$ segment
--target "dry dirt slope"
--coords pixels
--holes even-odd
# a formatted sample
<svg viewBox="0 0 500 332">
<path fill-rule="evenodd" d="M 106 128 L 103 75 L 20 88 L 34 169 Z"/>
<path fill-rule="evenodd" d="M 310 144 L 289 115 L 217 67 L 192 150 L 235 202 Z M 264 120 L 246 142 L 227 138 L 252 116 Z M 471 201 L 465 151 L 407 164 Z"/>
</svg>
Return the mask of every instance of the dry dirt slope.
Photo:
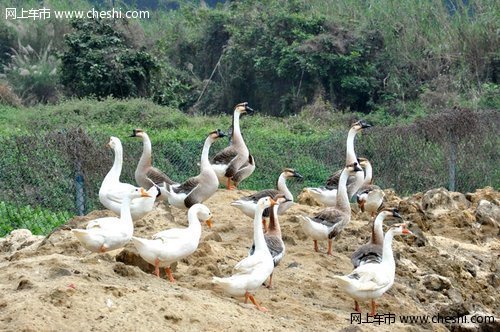
<svg viewBox="0 0 500 332">
<path fill-rule="evenodd" d="M 349 255 L 361 244 L 367 241 L 369 234 L 368 216 L 358 213 L 353 215 L 354 219 L 335 244 L 333 257 L 325 255 L 326 243 L 321 244 L 321 255 L 312 251 L 312 240 L 305 239 L 295 215 L 310 214 L 321 208 L 296 203 L 281 220 L 287 251 L 285 259 L 275 272 L 274 289 L 261 288 L 257 293 L 256 299 L 270 310 L 268 314 L 259 312 L 251 304 L 243 305 L 241 299 L 229 298 L 215 289 L 209 281 L 213 275 L 226 276 L 240 259 L 246 255 L 252 236 L 251 220 L 230 206 L 229 202 L 248 192 L 240 191 L 230 192 L 221 190 L 205 204 L 213 211 L 215 224 L 211 230 L 204 227 L 200 245 L 196 253 L 178 264 L 174 275 L 178 281 L 173 285 L 130 264 L 140 265 L 134 257 L 133 246 L 102 255 L 91 254 L 81 247 L 68 229 L 72 227 L 84 227 L 88 220 L 105 215 L 107 211 L 95 211 L 87 216 L 73 219 L 66 228 L 56 231 L 47 239 L 32 237 L 22 231 L 0 240 L 0 331 L 93 331 L 110 330 L 137 331 L 157 329 L 179 331 L 203 330 L 214 331 L 298 331 L 373 330 L 446 331 L 450 329 L 460 331 L 498 329 L 494 325 L 396 324 L 350 324 L 353 301 L 341 292 L 332 276 L 347 273 L 351 270 Z M 471 315 L 475 313 L 499 316 L 500 302 L 498 291 L 500 284 L 500 246 L 498 227 L 499 193 L 489 188 L 466 196 L 440 189 L 402 199 L 387 190 L 388 206 L 397 207 L 419 237 L 395 240 L 394 247 L 397 258 L 396 284 L 380 301 L 379 313 L 401 315 Z M 166 228 L 186 225 L 185 212 L 160 207 L 136 223 L 136 236 L 146 236 Z M 369 308 L 366 302 L 361 309 L 366 312 Z M 301 202 L 309 202 L 308 197 L 302 197 Z M 478 209 L 480 199 L 486 200 Z"/>
</svg>

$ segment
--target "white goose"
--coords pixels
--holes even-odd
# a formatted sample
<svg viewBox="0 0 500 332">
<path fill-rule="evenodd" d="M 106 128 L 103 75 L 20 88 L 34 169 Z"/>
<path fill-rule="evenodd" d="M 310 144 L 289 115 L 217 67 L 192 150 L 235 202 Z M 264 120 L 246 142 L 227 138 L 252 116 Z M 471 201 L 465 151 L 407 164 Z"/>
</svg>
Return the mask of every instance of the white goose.
<svg viewBox="0 0 500 332">
<path fill-rule="evenodd" d="M 117 214 L 120 214 L 124 197 L 132 190 L 139 188 L 130 184 L 120 182 L 120 178 L 123 162 L 123 150 L 121 142 L 117 137 L 110 137 L 110 142 L 106 145 L 114 150 L 114 162 L 112 167 L 105 177 L 101 185 L 99 192 L 99 200 L 106 208 Z M 133 220 L 137 220 L 141 218 L 151 211 L 154 207 L 155 199 L 160 193 L 159 187 L 153 186 L 147 191 L 149 195 L 148 197 L 140 197 L 132 199 L 130 206 L 131 215 Z"/>
<path fill-rule="evenodd" d="M 136 198 L 145 197 L 152 197 L 142 188 L 134 188 L 123 197 L 121 208 L 120 218 L 112 217 L 101 218 L 90 221 L 85 229 L 72 229 L 72 232 L 84 247 L 90 251 L 103 253 L 107 251 L 118 249 L 122 247 L 129 242 L 133 234 L 133 224 L 130 209 L 131 201 Z M 113 196 L 113 194 L 108 195 Z"/>
<path fill-rule="evenodd" d="M 253 109 L 249 107 L 247 102 L 236 105 L 233 115 L 233 122 L 232 126 L 233 130 L 230 145 L 215 155 L 212 161 L 212 166 L 220 182 L 225 183 L 228 190 L 235 189 L 240 181 L 251 174 L 255 168 L 254 158 L 250 156 L 249 151 L 243 139 L 240 128 L 240 116 L 253 113 Z M 235 180 L 235 176 L 242 168 L 246 168 L 239 174 Z M 234 186 L 231 183 L 233 180 Z"/>
<path fill-rule="evenodd" d="M 195 177 L 190 178 L 180 185 L 175 185 L 171 186 L 167 184 L 163 187 L 161 187 L 161 192 L 167 199 L 169 204 L 181 209 L 187 209 L 197 203 L 201 203 L 212 196 L 217 191 L 219 184 L 218 178 L 209 161 L 209 152 L 211 145 L 219 138 L 227 135 L 218 129 L 208 134 L 202 150 L 200 165 L 200 174 Z"/>
<path fill-rule="evenodd" d="M 155 266 L 155 274 L 159 278 L 159 268 L 163 266 L 171 283 L 175 281 L 170 268 L 171 264 L 184 258 L 190 255 L 197 249 L 201 233 L 201 221 L 205 221 L 210 228 L 212 224 L 212 215 L 209 209 L 204 204 L 194 204 L 188 211 L 188 220 L 189 224 L 187 228 L 182 229 L 178 228 L 170 229 L 154 234 L 151 239 L 145 239 L 137 237 L 132 237 L 133 242 L 141 257 L 149 263 Z"/>
<path fill-rule="evenodd" d="M 350 296 L 355 299 L 356 303 L 359 301 L 371 300 L 371 316 L 376 315 L 376 304 L 375 299 L 379 298 L 388 290 L 392 287 L 395 277 L 395 262 L 392 247 L 392 242 L 394 235 L 413 234 L 407 229 L 405 224 L 395 224 L 387 232 L 384 239 L 382 259 L 381 263 L 370 263 L 362 265 L 353 270 L 349 275 L 343 276 L 334 276 L 339 282 L 340 287 Z M 357 312 L 361 312 L 358 304 L 355 309 Z"/>
<path fill-rule="evenodd" d="M 276 202 L 269 197 L 264 197 L 258 201 L 253 224 L 255 249 L 253 255 L 247 257 L 242 260 L 234 267 L 232 276 L 223 278 L 213 277 L 212 282 L 219 286 L 227 293 L 232 296 L 245 296 L 245 304 L 249 298 L 257 309 L 264 312 L 269 311 L 264 307 L 259 305 L 254 298 L 253 294 L 265 281 L 273 271 L 274 267 L 273 258 L 265 242 L 263 230 L 261 225 L 262 215 L 265 208 L 272 207 Z"/>
<path fill-rule="evenodd" d="M 342 231 L 350 221 L 351 217 L 351 212 L 346 185 L 348 177 L 362 171 L 356 161 L 355 163 L 346 165 L 341 174 L 339 184 L 336 207 L 329 207 L 322 210 L 313 217 L 301 216 L 302 220 L 302 227 L 307 236 L 313 237 L 314 247 L 314 251 L 319 252 L 317 240 L 328 240 L 328 249 L 327 254 L 332 256 L 332 242 Z"/>
<path fill-rule="evenodd" d="M 339 184 L 340 174 L 343 170 L 339 170 L 329 177 L 324 187 L 310 188 L 305 189 L 318 201 L 327 206 L 335 206 L 336 202 L 337 190 Z M 361 120 L 354 123 L 348 133 L 346 148 L 346 165 L 357 162 L 356 154 L 354 148 L 356 134 L 366 128 L 372 127 L 366 121 Z M 363 172 L 360 172 L 348 180 L 347 185 L 348 198 L 351 199 L 354 194 L 359 190 L 364 181 Z"/>
</svg>

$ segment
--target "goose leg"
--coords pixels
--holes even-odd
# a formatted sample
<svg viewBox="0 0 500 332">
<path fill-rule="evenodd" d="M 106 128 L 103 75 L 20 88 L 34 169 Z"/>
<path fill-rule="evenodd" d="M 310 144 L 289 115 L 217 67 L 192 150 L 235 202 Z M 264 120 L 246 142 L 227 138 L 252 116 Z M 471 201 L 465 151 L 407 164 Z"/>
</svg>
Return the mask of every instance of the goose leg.
<svg viewBox="0 0 500 332">
<path fill-rule="evenodd" d="M 226 186 L 227 190 L 230 190 L 237 189 L 236 186 L 232 186 L 231 182 L 231 178 L 227 178 L 227 181 Z"/>
<path fill-rule="evenodd" d="M 355 311 L 359 313 L 361 313 L 360 307 L 358 302 L 356 301 L 358 300 L 353 301 L 355 302 Z"/>
<path fill-rule="evenodd" d="M 267 286 L 265 286 L 269 289 L 272 289 L 272 281 L 273 273 L 271 273 L 269 278 L 269 282 Z"/>
<path fill-rule="evenodd" d="M 375 300 L 372 299 L 371 302 L 371 309 L 370 316 L 375 316 L 376 314 L 376 308 L 377 304 L 376 304 Z"/>
<path fill-rule="evenodd" d="M 165 270 L 166 273 L 169 278 L 170 282 L 173 282 L 171 283 L 175 282 L 175 280 L 172 274 L 170 267 L 166 267 Z"/>
<path fill-rule="evenodd" d="M 328 241 L 328 248 L 327 255 L 330 255 L 331 257 L 332 253 L 332 241 L 330 238 Z"/>
<path fill-rule="evenodd" d="M 153 274 L 155 274 L 158 278 L 160 277 L 159 268 L 159 259 L 157 259 L 159 258 L 155 259 L 155 269 Z"/>
<path fill-rule="evenodd" d="M 317 240 L 313 240 L 314 244 L 314 248 L 315 252 L 318 252 L 319 250 Z"/>
<path fill-rule="evenodd" d="M 263 312 L 268 312 L 268 309 L 258 304 L 255 299 L 250 293 L 246 292 L 245 295 L 245 297 L 250 299 L 253 304 L 257 307 L 257 309 Z"/>
</svg>

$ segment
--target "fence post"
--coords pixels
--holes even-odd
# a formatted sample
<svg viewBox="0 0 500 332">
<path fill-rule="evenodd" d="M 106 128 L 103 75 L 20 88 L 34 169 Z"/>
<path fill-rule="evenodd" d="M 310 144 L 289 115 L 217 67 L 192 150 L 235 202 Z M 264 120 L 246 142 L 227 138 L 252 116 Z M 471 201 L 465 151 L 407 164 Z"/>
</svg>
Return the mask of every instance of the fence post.
<svg viewBox="0 0 500 332">
<path fill-rule="evenodd" d="M 456 173 L 457 151 L 457 138 L 452 129 L 449 132 L 449 155 L 448 159 L 449 181 L 449 190 L 451 191 L 455 191 L 456 189 Z"/>
<path fill-rule="evenodd" d="M 82 174 L 81 173 L 81 162 L 77 160 L 76 167 L 75 187 L 76 191 L 75 196 L 75 201 L 77 213 L 77 215 L 82 216 L 85 214 L 85 205 L 84 184 L 84 178 Z"/>
</svg>

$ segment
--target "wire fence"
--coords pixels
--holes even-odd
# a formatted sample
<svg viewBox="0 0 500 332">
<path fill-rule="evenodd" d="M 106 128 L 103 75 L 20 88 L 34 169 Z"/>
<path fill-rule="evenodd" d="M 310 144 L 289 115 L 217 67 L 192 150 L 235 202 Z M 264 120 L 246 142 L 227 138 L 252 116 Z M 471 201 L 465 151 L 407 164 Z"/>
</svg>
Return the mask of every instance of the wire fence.
<svg viewBox="0 0 500 332">
<path fill-rule="evenodd" d="M 53 132 L 16 135 L 0 138 L 0 236 L 15 228 L 34 228 L 37 233 L 45 233 L 71 216 L 85 214 L 93 210 L 103 208 L 98 199 L 98 193 L 101 182 L 113 164 L 113 152 L 105 146 L 109 139 L 108 135 L 73 128 Z M 452 110 L 406 126 L 370 128 L 358 136 L 355 147 L 358 157 L 366 157 L 373 163 L 375 183 L 383 188 L 393 188 L 402 195 L 439 187 L 465 192 L 489 185 L 498 189 L 500 185 L 500 138 L 498 134 L 500 126 L 500 113 L 496 111 L 483 112 L 457 111 Z M 241 183 L 241 189 L 259 190 L 273 187 L 282 168 L 293 167 L 305 177 L 301 182 L 290 180 L 289 187 L 296 195 L 303 187 L 322 185 L 331 173 L 341 168 L 345 160 L 347 130 L 331 131 L 322 138 L 297 135 L 296 139 L 284 141 L 280 138 L 266 137 L 245 131 L 250 151 L 254 155 L 257 167 L 253 175 Z M 153 144 L 154 164 L 175 180 L 182 181 L 199 173 L 198 164 L 204 138 L 188 138 L 181 140 L 165 141 Z M 142 142 L 131 139 L 123 139 L 124 163 L 121 182 L 134 183 L 134 171 L 142 151 Z M 211 153 L 215 154 L 228 143 L 223 141 L 213 147 Z"/>
</svg>

